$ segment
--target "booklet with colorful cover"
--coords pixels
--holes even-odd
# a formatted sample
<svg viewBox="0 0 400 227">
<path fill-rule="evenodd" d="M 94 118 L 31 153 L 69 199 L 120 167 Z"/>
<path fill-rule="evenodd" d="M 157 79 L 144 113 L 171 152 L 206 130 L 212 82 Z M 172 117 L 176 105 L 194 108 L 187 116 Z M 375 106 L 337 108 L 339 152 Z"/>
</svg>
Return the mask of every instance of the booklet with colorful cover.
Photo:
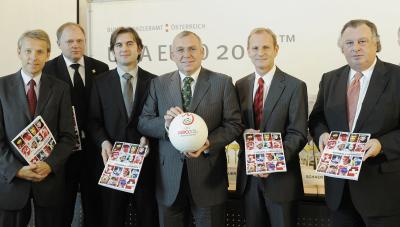
<svg viewBox="0 0 400 227">
<path fill-rule="evenodd" d="M 141 147 L 137 144 L 134 144 L 122 142 L 115 142 L 112 149 L 112 153 L 107 162 L 98 183 L 100 185 L 114 189 L 130 193 L 134 193 L 137 184 L 144 159 L 148 149 L 148 146 Z"/>
<path fill-rule="evenodd" d="M 365 153 L 365 143 L 369 140 L 371 135 L 366 133 L 356 133 L 336 131 L 332 131 L 329 136 L 329 139 L 322 153 L 315 172 L 331 177 L 353 180 L 358 180 L 358 179 L 362 164 L 362 160 Z"/>
<path fill-rule="evenodd" d="M 50 156 L 55 146 L 56 142 L 52 134 L 47 125 L 41 116 L 38 116 L 12 140 L 12 144 L 28 163 L 35 164 L 36 162 L 45 160 L 49 156 Z"/>
<path fill-rule="evenodd" d="M 281 133 L 269 132 L 262 133 L 244 133 L 245 148 L 246 170 L 246 175 L 278 172 L 286 172 L 286 164 L 282 140 Z"/>
<path fill-rule="evenodd" d="M 77 122 L 75 107 L 73 105 L 72 108 L 73 118 L 74 132 L 75 142 L 76 142 L 73 148 L 73 151 L 77 151 L 82 150 L 82 146 L 80 137 L 80 133 Z"/>
</svg>

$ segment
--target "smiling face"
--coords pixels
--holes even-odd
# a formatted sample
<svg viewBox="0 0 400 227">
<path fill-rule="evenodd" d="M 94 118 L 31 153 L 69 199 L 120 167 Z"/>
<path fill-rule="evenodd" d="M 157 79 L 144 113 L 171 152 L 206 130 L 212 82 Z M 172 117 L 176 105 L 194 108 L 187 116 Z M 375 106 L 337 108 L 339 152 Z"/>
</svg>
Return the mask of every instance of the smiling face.
<svg viewBox="0 0 400 227">
<path fill-rule="evenodd" d="M 272 36 L 266 32 L 260 32 L 251 35 L 249 39 L 247 51 L 248 55 L 255 67 L 258 74 L 263 75 L 270 71 L 274 65 L 274 61 L 278 53 L 279 47 L 275 44 Z"/>
<path fill-rule="evenodd" d="M 113 47 L 113 52 L 117 63 L 120 67 L 124 68 L 128 68 L 130 69 L 136 67 L 136 66 L 138 62 L 138 57 L 140 54 L 142 50 L 141 49 L 137 44 L 132 33 L 131 33 L 125 32 L 127 33 L 122 33 L 117 36 L 116 39 L 115 43 Z"/>
<path fill-rule="evenodd" d="M 193 34 L 189 34 L 181 37 L 175 37 L 173 42 L 171 55 L 172 59 L 177 65 L 179 71 L 188 76 L 192 75 L 194 72 L 200 68 L 202 61 L 203 56 L 204 58 L 204 48 L 203 48 L 200 40 Z"/>
<path fill-rule="evenodd" d="M 375 60 L 377 51 L 377 42 L 374 37 L 370 28 L 366 24 L 362 24 L 356 27 L 349 27 L 344 30 L 341 39 L 341 49 L 350 67 L 356 71 L 360 72 L 366 70 L 372 65 Z"/>
<path fill-rule="evenodd" d="M 22 69 L 25 73 L 33 77 L 40 74 L 46 62 L 49 58 L 50 53 L 48 50 L 48 45 L 44 40 L 34 39 L 26 37 L 21 40 L 21 46 L 17 50 L 20 61 L 21 61 Z"/>
</svg>

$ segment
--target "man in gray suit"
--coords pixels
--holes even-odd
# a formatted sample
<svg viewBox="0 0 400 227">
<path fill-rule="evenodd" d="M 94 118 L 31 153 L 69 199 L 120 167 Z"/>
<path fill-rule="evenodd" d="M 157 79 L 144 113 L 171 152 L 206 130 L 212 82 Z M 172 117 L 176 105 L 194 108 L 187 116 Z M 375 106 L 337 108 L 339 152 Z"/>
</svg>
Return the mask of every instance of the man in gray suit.
<svg viewBox="0 0 400 227">
<path fill-rule="evenodd" d="M 31 198 L 35 209 L 35 225 L 41 227 L 49 227 L 62 226 L 61 210 L 65 187 L 64 170 L 64 164 L 71 152 L 74 141 L 71 104 L 68 85 L 42 72 L 44 65 L 50 54 L 50 42 L 47 34 L 41 30 L 33 30 L 24 33 L 18 41 L 18 54 L 22 64 L 22 69 L 16 73 L 0 78 L 0 226 L 15 227 L 27 226 L 31 215 Z M 39 115 L 43 118 L 57 142 L 50 156 L 45 161 L 40 161 L 35 164 L 28 164 L 23 157 L 11 144 L 12 139 L 35 118 Z M 40 132 L 35 135 L 31 134 L 37 138 Z"/>
<path fill-rule="evenodd" d="M 276 66 L 274 61 L 278 53 L 279 48 L 275 34 L 269 28 L 255 28 L 248 37 L 248 55 L 255 67 L 255 72 L 236 82 L 236 90 L 238 94 L 241 110 L 242 119 L 245 126 L 245 133 L 266 132 L 281 132 L 283 145 L 288 172 L 265 174 L 246 175 L 246 167 L 243 136 L 238 139 L 240 146 L 238 170 L 237 189 L 243 197 L 246 221 L 246 225 L 250 227 L 263 227 L 267 226 L 278 227 L 296 227 L 297 207 L 297 201 L 303 194 L 303 189 L 298 154 L 307 142 L 307 90 L 304 82 L 285 73 Z"/>
<path fill-rule="evenodd" d="M 193 32 L 183 31 L 174 38 L 171 53 L 171 57 L 177 66 L 178 70 L 153 79 L 150 88 L 150 93 L 147 99 L 140 118 L 138 127 L 139 131 L 145 135 L 159 139 L 159 159 L 156 171 L 157 176 L 156 183 L 156 194 L 159 206 L 160 226 L 171 226 L 175 227 L 184 226 L 184 221 L 188 214 L 187 210 L 191 210 L 197 226 L 225 226 L 225 202 L 227 198 L 227 171 L 226 156 L 224 150 L 225 146 L 234 140 L 242 131 L 238 101 L 234 89 L 231 78 L 225 75 L 211 71 L 201 67 L 204 51 L 200 38 Z M 192 112 L 202 117 L 208 126 L 208 139 L 202 148 L 193 152 L 181 153 L 173 147 L 168 137 L 168 129 L 173 118 L 184 112 Z"/>
</svg>

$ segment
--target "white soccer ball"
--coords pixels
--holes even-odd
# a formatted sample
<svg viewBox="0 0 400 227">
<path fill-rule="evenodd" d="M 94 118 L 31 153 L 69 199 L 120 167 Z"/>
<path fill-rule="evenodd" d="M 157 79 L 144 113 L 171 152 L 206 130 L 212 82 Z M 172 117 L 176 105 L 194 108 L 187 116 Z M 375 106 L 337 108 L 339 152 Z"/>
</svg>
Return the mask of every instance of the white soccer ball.
<svg viewBox="0 0 400 227">
<path fill-rule="evenodd" d="M 188 113 L 183 113 L 174 118 L 171 123 L 169 129 L 169 138 L 172 144 L 175 148 L 181 152 L 192 152 L 196 151 L 204 145 L 207 139 L 208 135 L 208 130 L 207 126 L 205 122 L 199 115 L 192 113 L 186 112 Z"/>
</svg>

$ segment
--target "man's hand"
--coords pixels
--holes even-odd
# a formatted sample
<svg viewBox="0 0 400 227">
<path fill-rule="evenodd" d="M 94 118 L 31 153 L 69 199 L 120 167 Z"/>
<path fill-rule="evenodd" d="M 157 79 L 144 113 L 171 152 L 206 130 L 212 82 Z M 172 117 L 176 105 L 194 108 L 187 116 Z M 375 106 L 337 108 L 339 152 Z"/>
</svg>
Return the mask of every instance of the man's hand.
<svg viewBox="0 0 400 227">
<path fill-rule="evenodd" d="M 46 177 L 50 174 L 52 170 L 50 166 L 45 162 L 41 161 L 40 161 L 36 163 L 36 169 L 35 167 L 34 172 L 43 176 Z"/>
<path fill-rule="evenodd" d="M 37 182 L 38 182 L 42 181 L 45 177 L 33 171 L 37 168 L 36 164 L 31 164 L 27 166 L 23 166 L 16 174 L 16 177 L 30 181 Z"/>
<path fill-rule="evenodd" d="M 380 141 L 376 139 L 371 139 L 365 144 L 365 148 L 366 152 L 363 158 L 363 161 L 370 157 L 374 157 L 378 155 L 381 151 L 382 147 Z"/>
<path fill-rule="evenodd" d="M 195 158 L 199 157 L 202 153 L 210 147 L 210 144 L 208 138 L 205 143 L 201 148 L 196 151 L 192 152 L 185 152 L 184 155 L 189 158 Z"/>
<path fill-rule="evenodd" d="M 327 143 L 329 139 L 329 133 L 326 132 L 322 134 L 321 135 L 319 138 L 319 150 L 322 152 Z"/>
<path fill-rule="evenodd" d="M 145 154 L 144 153 L 144 157 L 148 157 L 147 156 L 149 153 L 150 152 L 149 141 L 146 137 L 142 136 L 140 140 L 139 148 L 140 147 L 146 147 L 146 146 L 148 147 Z"/>
<path fill-rule="evenodd" d="M 168 128 L 169 128 L 171 121 L 177 116 L 182 113 L 184 113 L 184 112 L 180 107 L 176 106 L 174 107 L 172 107 L 168 110 L 166 112 L 164 116 L 165 123 L 165 127 Z"/>
<path fill-rule="evenodd" d="M 102 142 L 101 146 L 102 148 L 101 153 L 104 165 L 105 165 L 108 159 L 111 155 L 112 151 L 112 144 L 107 140 L 106 140 Z"/>
</svg>

